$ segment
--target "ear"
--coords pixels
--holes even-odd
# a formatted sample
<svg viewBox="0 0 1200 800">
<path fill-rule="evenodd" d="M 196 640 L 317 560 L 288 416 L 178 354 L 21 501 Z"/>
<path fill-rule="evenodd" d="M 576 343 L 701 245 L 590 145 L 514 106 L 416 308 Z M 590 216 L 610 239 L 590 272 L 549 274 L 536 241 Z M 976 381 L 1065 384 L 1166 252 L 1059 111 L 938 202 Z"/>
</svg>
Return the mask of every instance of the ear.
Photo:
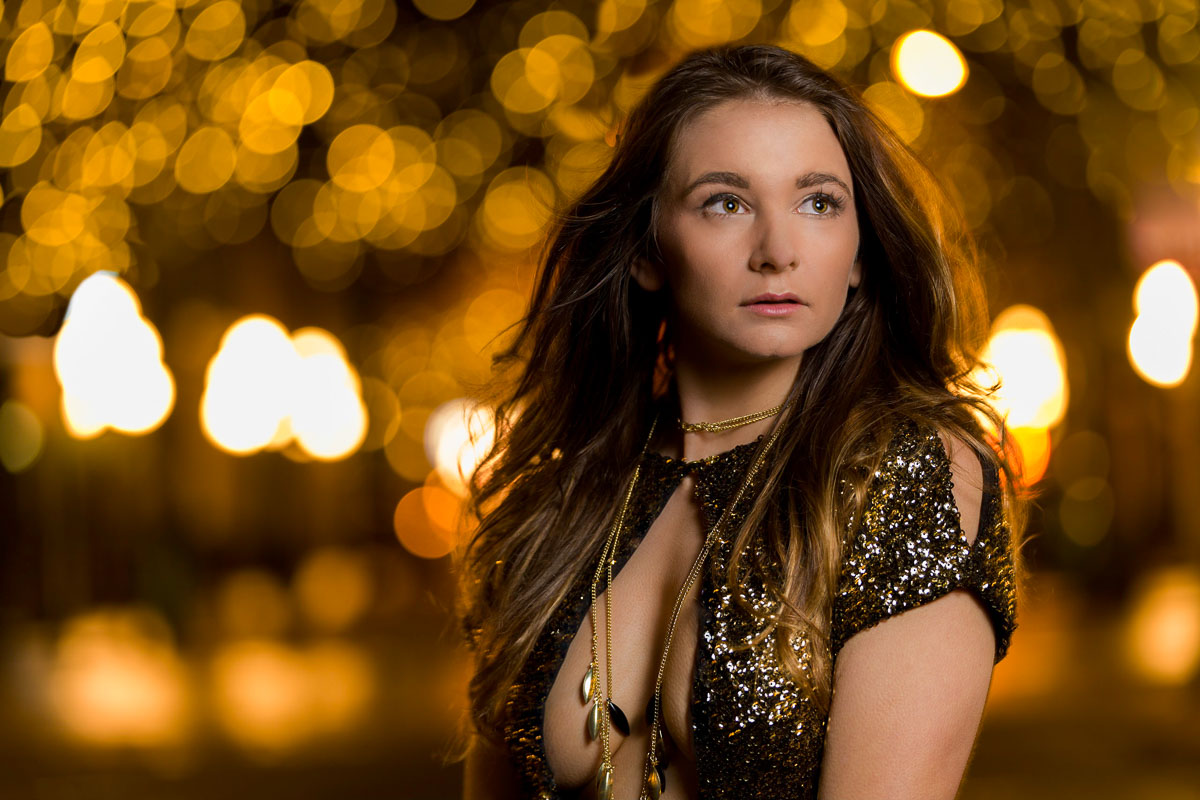
<svg viewBox="0 0 1200 800">
<path fill-rule="evenodd" d="M 849 286 L 852 288 L 858 288 L 861 282 L 862 272 L 861 258 L 856 257 L 849 275 Z"/>
<path fill-rule="evenodd" d="M 655 292 L 661 289 L 664 284 L 663 276 L 659 265 L 642 256 L 637 256 L 631 266 L 631 273 L 634 279 L 642 289 L 648 292 Z"/>
</svg>

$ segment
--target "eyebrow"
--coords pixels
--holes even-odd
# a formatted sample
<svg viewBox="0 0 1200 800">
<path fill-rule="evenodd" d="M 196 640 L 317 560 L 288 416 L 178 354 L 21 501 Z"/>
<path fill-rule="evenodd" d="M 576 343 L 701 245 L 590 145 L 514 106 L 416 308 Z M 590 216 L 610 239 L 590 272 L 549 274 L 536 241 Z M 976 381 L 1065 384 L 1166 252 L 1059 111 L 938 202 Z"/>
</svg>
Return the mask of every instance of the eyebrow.
<svg viewBox="0 0 1200 800">
<path fill-rule="evenodd" d="M 689 185 L 684 192 L 684 196 L 690 195 L 697 187 L 706 184 L 718 184 L 729 185 L 743 189 L 749 189 L 750 185 L 748 180 L 738 173 L 727 171 L 713 171 L 704 174 Z M 798 190 L 827 183 L 833 183 L 839 186 L 849 195 L 853 194 L 845 182 L 836 176 L 826 172 L 808 172 L 798 178 L 795 185 Z"/>
</svg>

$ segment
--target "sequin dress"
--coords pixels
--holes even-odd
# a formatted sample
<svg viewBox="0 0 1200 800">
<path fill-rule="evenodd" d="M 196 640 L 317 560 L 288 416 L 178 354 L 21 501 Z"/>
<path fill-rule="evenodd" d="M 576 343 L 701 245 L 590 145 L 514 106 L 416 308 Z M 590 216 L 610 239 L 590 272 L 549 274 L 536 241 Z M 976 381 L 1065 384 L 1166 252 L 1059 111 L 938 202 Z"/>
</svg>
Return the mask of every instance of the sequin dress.
<svg viewBox="0 0 1200 800">
<path fill-rule="evenodd" d="M 995 663 L 1003 659 L 1016 623 L 1016 589 L 1009 529 L 1003 517 L 997 471 L 982 459 L 984 482 L 978 537 L 970 544 L 960 528 L 949 460 L 938 433 L 909 424 L 900 426 L 871 485 L 865 507 L 849 541 L 832 612 L 831 645 L 834 658 L 851 635 L 897 613 L 928 603 L 960 587 L 975 592 L 988 612 L 996 635 Z M 776 662 L 774 633 L 749 648 L 738 648 L 759 630 L 734 599 L 740 591 L 759 609 L 770 610 L 773 602 L 760 585 L 720 586 L 706 568 L 700 588 L 700 626 L 692 687 L 692 734 L 701 798 L 815 798 L 827 719 Z M 542 729 L 546 698 L 588 607 L 590 574 L 579 579 L 548 622 L 509 696 L 505 740 L 528 797 L 553 798 L 562 796 L 547 765 Z M 758 442 L 750 442 L 703 460 L 687 462 L 648 452 L 616 557 L 615 576 L 639 544 L 685 475 L 692 474 L 706 529 L 713 525 L 742 482 Z M 751 505 L 761 479 L 757 476 L 733 513 L 729 530 L 735 529 Z M 732 536 L 726 533 L 711 555 L 722 565 L 729 559 Z M 804 639 L 792 642 L 803 667 L 809 662 L 809 643 Z"/>
</svg>

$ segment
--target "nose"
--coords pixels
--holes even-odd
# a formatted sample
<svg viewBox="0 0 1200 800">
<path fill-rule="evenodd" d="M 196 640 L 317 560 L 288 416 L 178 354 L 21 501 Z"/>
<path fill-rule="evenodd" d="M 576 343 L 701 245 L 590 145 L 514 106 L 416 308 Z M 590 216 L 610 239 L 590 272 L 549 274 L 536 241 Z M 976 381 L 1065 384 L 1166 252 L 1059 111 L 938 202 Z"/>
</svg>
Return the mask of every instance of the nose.
<svg viewBox="0 0 1200 800">
<path fill-rule="evenodd" d="M 756 238 L 755 246 L 750 259 L 750 266 L 754 271 L 779 270 L 794 268 L 797 264 L 797 248 L 794 240 L 795 232 L 791 224 L 792 220 L 788 212 L 762 212 L 757 215 L 755 228 Z"/>
</svg>

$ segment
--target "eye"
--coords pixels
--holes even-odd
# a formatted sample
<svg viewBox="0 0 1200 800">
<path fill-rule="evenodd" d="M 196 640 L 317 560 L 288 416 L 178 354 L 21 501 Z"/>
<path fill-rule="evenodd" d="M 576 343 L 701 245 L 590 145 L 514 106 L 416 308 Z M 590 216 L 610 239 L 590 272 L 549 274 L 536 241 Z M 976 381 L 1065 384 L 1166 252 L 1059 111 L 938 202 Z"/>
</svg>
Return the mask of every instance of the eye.
<svg viewBox="0 0 1200 800">
<path fill-rule="evenodd" d="M 840 211 L 843 205 L 841 201 L 832 195 L 821 192 L 808 197 L 803 205 L 811 205 L 813 214 L 821 216 L 831 216 Z"/>
<path fill-rule="evenodd" d="M 742 200 L 734 195 L 727 193 L 721 193 L 712 196 L 702 205 L 702 209 L 707 213 L 714 216 L 726 216 L 737 215 L 740 210 L 744 210 L 745 207 Z"/>
</svg>

